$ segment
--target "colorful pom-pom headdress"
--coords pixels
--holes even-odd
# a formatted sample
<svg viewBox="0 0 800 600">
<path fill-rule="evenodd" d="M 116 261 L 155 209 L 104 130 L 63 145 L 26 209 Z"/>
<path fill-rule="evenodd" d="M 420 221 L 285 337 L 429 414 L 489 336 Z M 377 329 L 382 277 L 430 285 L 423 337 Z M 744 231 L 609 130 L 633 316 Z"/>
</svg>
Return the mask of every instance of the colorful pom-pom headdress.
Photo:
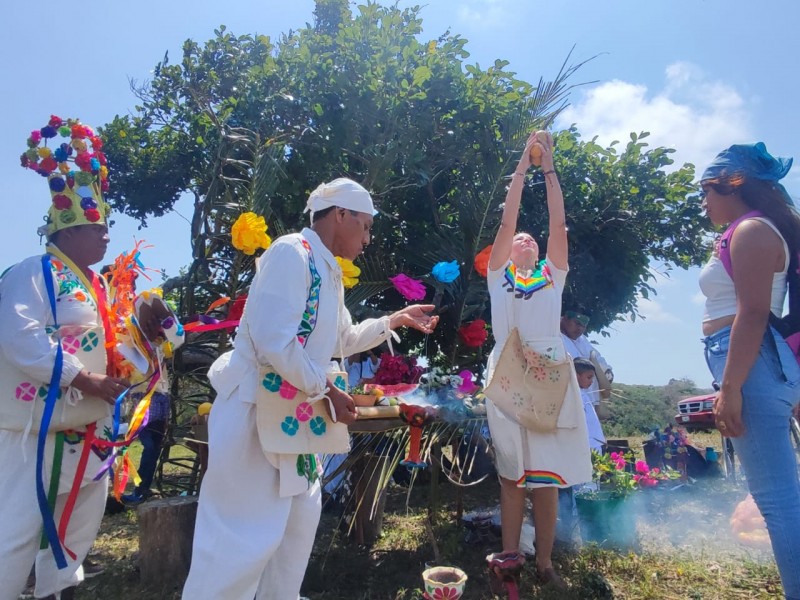
<svg viewBox="0 0 800 600">
<path fill-rule="evenodd" d="M 103 198 L 103 193 L 108 190 L 108 171 L 101 138 L 97 136 L 91 127 L 81 124 L 78 119 L 65 119 L 52 115 L 47 125 L 38 130 L 33 130 L 27 141 L 28 148 L 21 156 L 22 168 L 30 169 L 47 178 L 52 200 L 48 213 L 45 233 L 49 236 L 57 231 L 78 225 L 95 224 L 106 224 L 110 208 Z"/>
</svg>

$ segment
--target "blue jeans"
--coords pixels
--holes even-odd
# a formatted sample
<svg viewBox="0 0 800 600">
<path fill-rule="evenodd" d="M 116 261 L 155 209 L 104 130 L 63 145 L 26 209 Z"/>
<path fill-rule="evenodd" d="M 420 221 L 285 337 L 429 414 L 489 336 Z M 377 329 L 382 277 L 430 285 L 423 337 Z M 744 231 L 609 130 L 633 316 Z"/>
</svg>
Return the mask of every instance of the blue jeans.
<svg viewBox="0 0 800 600">
<path fill-rule="evenodd" d="M 141 482 L 135 489 L 136 493 L 140 495 L 148 495 L 154 477 L 162 447 L 162 443 L 165 435 L 167 423 L 164 421 L 157 421 L 153 422 L 149 422 L 141 431 L 138 438 L 143 448 L 138 472 L 141 478 Z"/>
<path fill-rule="evenodd" d="M 745 428 L 744 435 L 732 440 L 744 470 L 750 491 L 765 520 L 787 600 L 800 600 L 800 487 L 794 453 L 789 438 L 789 421 L 792 409 L 800 397 L 800 367 L 783 338 L 770 327 L 763 338 L 758 356 L 742 388 L 742 417 Z M 704 339 L 706 359 L 710 370 L 716 381 L 721 382 L 730 344 L 730 326 Z"/>
</svg>

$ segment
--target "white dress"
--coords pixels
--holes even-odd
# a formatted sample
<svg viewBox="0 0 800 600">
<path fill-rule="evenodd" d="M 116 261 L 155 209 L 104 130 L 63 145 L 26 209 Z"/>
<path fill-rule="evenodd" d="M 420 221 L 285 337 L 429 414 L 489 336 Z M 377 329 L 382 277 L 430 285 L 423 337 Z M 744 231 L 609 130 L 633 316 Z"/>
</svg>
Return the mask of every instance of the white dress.
<svg viewBox="0 0 800 600">
<path fill-rule="evenodd" d="M 549 486 L 566 487 L 591 481 L 592 471 L 583 404 L 576 378 L 573 372 L 555 433 L 530 432 L 500 410 L 487 397 L 487 416 L 496 456 L 497 469 L 501 477 L 518 482 L 518 486 L 531 488 Z M 487 384 L 491 379 L 496 364 L 511 329 L 518 328 L 523 343 L 540 352 L 549 354 L 555 360 L 562 360 L 566 355 L 560 329 L 561 299 L 567 271 L 558 269 L 548 258 L 544 264 L 550 280 L 538 289 L 535 276 L 527 287 L 510 285 L 514 278 L 512 262 L 508 261 L 500 270 L 488 270 L 487 281 L 491 300 L 492 328 L 496 343 L 490 355 L 487 367 Z"/>
</svg>

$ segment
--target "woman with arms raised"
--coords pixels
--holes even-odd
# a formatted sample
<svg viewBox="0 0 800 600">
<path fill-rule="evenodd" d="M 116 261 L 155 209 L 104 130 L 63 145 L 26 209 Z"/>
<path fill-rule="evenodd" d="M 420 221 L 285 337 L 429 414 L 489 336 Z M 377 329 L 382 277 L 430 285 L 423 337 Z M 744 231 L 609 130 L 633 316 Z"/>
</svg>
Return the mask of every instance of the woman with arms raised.
<svg viewBox="0 0 800 600">
<path fill-rule="evenodd" d="M 564 588 L 565 584 L 553 568 L 551 558 L 558 508 L 558 489 L 589 481 L 591 477 L 591 463 L 581 399 L 571 360 L 566 354 L 560 332 L 561 299 L 568 268 L 568 243 L 563 196 L 553 164 L 553 139 L 543 131 L 530 136 L 510 183 L 506 198 L 501 222 L 490 257 L 487 280 L 492 305 L 492 327 L 496 344 L 489 358 L 487 377 L 487 412 L 501 483 L 501 520 L 503 551 L 489 556 L 490 567 L 501 571 L 524 562 L 519 546 L 526 490 L 532 489 L 536 547 L 536 570 L 540 581 Z M 530 234 L 516 231 L 524 182 L 533 155 L 541 160 L 546 189 L 549 229 L 546 258 L 540 261 L 539 245 Z M 515 361 L 511 346 L 521 341 L 521 349 Z M 558 384 L 550 387 L 537 385 L 543 381 Z"/>
</svg>

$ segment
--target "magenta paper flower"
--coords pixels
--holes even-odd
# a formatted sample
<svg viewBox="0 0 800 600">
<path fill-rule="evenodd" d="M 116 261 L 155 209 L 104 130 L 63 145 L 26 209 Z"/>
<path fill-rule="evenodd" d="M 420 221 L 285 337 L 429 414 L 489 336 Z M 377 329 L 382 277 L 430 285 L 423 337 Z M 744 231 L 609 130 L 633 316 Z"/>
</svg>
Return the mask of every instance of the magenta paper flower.
<svg viewBox="0 0 800 600">
<path fill-rule="evenodd" d="M 421 300 L 425 298 L 426 292 L 425 286 L 421 281 L 413 279 L 404 274 L 401 273 L 389 279 L 400 294 L 404 296 L 407 300 Z"/>
<path fill-rule="evenodd" d="M 467 370 L 464 370 L 459 373 L 459 376 L 462 380 L 462 384 L 458 386 L 457 391 L 464 393 L 469 394 L 473 392 L 479 388 L 473 381 L 473 375 L 471 371 Z"/>
</svg>

